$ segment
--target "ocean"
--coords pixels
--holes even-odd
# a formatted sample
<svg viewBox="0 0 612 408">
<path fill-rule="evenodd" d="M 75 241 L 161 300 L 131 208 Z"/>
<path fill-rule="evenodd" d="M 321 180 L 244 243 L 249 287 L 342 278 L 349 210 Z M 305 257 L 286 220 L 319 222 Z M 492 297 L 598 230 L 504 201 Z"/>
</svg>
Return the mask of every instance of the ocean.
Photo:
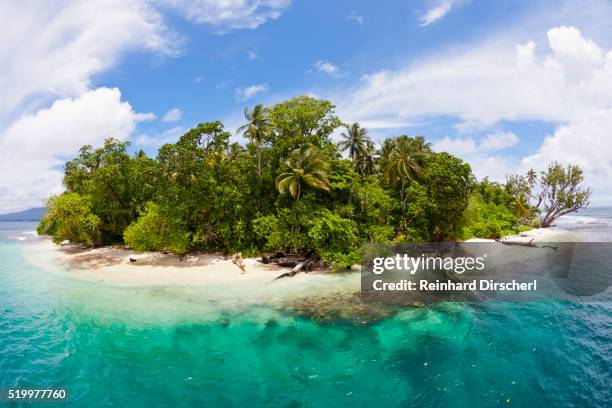
<svg viewBox="0 0 612 408">
<path fill-rule="evenodd" d="M 237 313 L 209 308 L 160 288 L 119 288 L 53 275 L 31 265 L 24 254 L 36 239 L 34 222 L 2 222 L 0 232 L 0 387 L 63 387 L 69 390 L 69 406 L 82 407 L 200 407 L 426 407 L 520 406 L 607 407 L 612 399 L 612 303 L 533 302 L 529 303 L 490 302 L 481 304 L 443 303 L 430 307 L 404 310 L 390 318 L 363 326 L 342 322 L 321 322 L 260 307 Z M 594 208 L 560 220 L 557 226 L 573 230 L 582 240 L 612 241 L 612 208 Z M 58 406 L 62 403 L 39 403 L 35 406 Z"/>
</svg>

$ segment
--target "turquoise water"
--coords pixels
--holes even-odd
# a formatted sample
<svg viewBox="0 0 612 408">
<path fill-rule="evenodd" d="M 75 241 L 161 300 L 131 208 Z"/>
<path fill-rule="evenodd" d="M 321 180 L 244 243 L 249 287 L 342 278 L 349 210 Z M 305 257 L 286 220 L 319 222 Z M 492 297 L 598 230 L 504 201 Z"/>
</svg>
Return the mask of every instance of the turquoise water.
<svg viewBox="0 0 612 408">
<path fill-rule="evenodd" d="M 71 406 L 112 406 L 309 407 L 502 406 L 522 406 L 605 407 L 612 398 L 612 304 L 534 303 L 525 304 L 491 303 L 477 306 L 447 304 L 428 309 L 408 310 L 388 320 L 365 326 L 338 323 L 323 324 L 265 309 L 252 309 L 247 313 L 211 312 L 209 307 L 160 289 L 118 288 L 62 278 L 37 269 L 27 263 L 22 253 L 33 237 L 24 233 L 34 228 L 27 223 L 2 223 L 0 233 L 0 387 L 68 387 Z"/>
</svg>

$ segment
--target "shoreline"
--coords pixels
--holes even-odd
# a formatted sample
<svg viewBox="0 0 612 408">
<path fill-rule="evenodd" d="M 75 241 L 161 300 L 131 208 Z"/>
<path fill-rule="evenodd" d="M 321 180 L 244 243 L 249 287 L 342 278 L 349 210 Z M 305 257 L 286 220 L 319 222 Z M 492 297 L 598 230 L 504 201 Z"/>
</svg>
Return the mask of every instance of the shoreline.
<svg viewBox="0 0 612 408">
<path fill-rule="evenodd" d="M 262 306 L 319 320 L 332 320 L 331 316 L 359 324 L 363 324 L 380 318 L 387 307 L 378 308 L 360 300 L 360 273 L 353 271 L 329 273 L 319 271 L 303 272 L 291 277 L 275 280 L 278 276 L 292 269 L 272 264 L 264 264 L 253 258 L 244 258 L 246 273 L 242 273 L 229 257 L 218 254 L 192 254 L 179 257 L 175 255 L 152 252 L 141 253 L 123 248 L 105 247 L 90 249 L 79 249 L 73 246 L 60 247 L 46 238 L 25 246 L 24 255 L 27 262 L 44 271 L 64 278 L 80 280 L 96 285 L 104 285 L 113 287 L 151 290 L 155 291 L 169 289 L 173 296 L 208 305 L 215 310 L 239 311 L 254 307 Z M 129 257 L 136 258 L 137 262 L 130 262 Z"/>
<path fill-rule="evenodd" d="M 28 262 L 48 272 L 73 278 L 122 287 L 165 286 L 238 286 L 251 285 L 256 287 L 277 286 L 300 286 L 305 290 L 316 281 L 330 281 L 345 280 L 338 277 L 357 276 L 353 281 L 353 289 L 359 290 L 359 270 L 349 270 L 341 272 L 332 272 L 325 270 L 317 270 L 299 273 L 294 276 L 275 280 L 278 276 L 292 269 L 271 263 L 265 264 L 255 257 L 244 258 L 245 274 L 233 263 L 231 258 L 218 253 L 192 253 L 181 256 L 168 253 L 154 252 L 140 252 L 125 248 L 111 246 L 92 248 L 85 248 L 75 245 L 54 245 L 46 236 L 29 245 L 25 253 Z M 497 241 L 493 239 L 472 238 L 463 242 L 544 242 L 548 241 L 559 242 L 575 240 L 574 235 L 569 231 L 558 228 L 540 228 L 504 237 Z"/>
<path fill-rule="evenodd" d="M 570 231 L 566 229 L 555 227 L 549 227 L 547 228 L 536 228 L 516 234 L 502 237 L 498 240 L 493 239 L 473 238 L 464 241 L 467 242 L 500 242 L 498 241 L 510 242 L 527 243 L 531 241 L 536 242 L 569 242 L 576 241 L 576 236 Z"/>
<path fill-rule="evenodd" d="M 140 252 L 118 247 L 103 247 L 88 249 L 71 245 L 65 246 L 54 245 L 47 237 L 24 246 L 24 255 L 27 262 L 44 271 L 61 277 L 121 288 L 135 288 L 156 289 L 171 288 L 173 293 L 187 296 L 191 299 L 212 305 L 216 309 L 232 310 L 257 306 L 263 306 L 323 321 L 341 319 L 363 325 L 397 312 L 401 306 L 423 306 L 420 302 L 404 305 L 372 304 L 361 300 L 361 275 L 356 269 L 343 272 L 311 271 L 276 280 L 278 276 L 292 269 L 274 264 L 264 264 L 256 258 L 244 258 L 245 274 L 227 257 L 217 253 L 194 253 L 181 256 L 156 252 Z M 505 237 L 504 241 L 520 242 L 565 241 L 571 235 L 568 231 L 560 229 L 536 229 L 513 236 Z M 495 240 L 472 239 L 465 242 L 495 242 Z"/>
</svg>

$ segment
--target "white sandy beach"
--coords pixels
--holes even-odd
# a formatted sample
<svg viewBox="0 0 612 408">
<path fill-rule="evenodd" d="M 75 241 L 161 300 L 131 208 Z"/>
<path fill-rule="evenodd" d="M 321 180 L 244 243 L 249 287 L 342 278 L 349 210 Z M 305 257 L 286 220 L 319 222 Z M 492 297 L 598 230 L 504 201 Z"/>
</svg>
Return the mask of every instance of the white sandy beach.
<svg viewBox="0 0 612 408">
<path fill-rule="evenodd" d="M 365 306 L 358 300 L 360 289 L 360 273 L 353 271 L 338 273 L 320 272 L 300 273 L 294 276 L 275 280 L 278 276 L 290 270 L 274 264 L 264 264 L 253 258 L 245 258 L 246 273 L 241 273 L 240 269 L 232 263 L 231 259 L 220 254 L 193 254 L 180 257 L 174 255 L 150 252 L 140 253 L 125 248 L 109 247 L 82 249 L 71 246 L 57 246 L 45 238 L 24 247 L 25 255 L 28 262 L 43 270 L 66 278 L 82 280 L 94 283 L 118 287 L 147 288 L 170 288 L 179 296 L 187 296 L 214 304 L 218 307 L 247 307 L 251 305 L 263 305 L 281 308 L 294 307 L 315 308 L 322 304 L 332 308 L 349 306 L 357 308 Z M 571 240 L 571 234 L 564 230 L 550 228 L 533 230 L 503 239 L 518 242 L 543 242 Z M 491 242 L 495 240 L 473 239 L 467 242 Z M 137 260 L 130 263 L 130 258 Z"/>
<path fill-rule="evenodd" d="M 360 274 L 355 272 L 339 273 L 322 273 L 318 272 L 300 273 L 295 276 L 274 280 L 281 274 L 291 270 L 272 264 L 263 264 L 255 258 L 245 258 L 246 273 L 241 273 L 240 269 L 229 259 L 220 254 L 207 254 L 187 255 L 181 259 L 175 255 L 149 252 L 141 253 L 122 248 L 108 247 L 78 250 L 73 247 L 63 247 L 55 245 L 46 238 L 27 246 L 25 255 L 28 262 L 41 269 L 59 276 L 119 287 L 132 287 L 136 288 L 157 287 L 172 288 L 192 294 L 196 293 L 207 301 L 226 307 L 241 305 L 262 304 L 281 307 L 297 299 L 311 298 L 344 297 L 354 296 L 360 289 Z M 131 263 L 129 258 L 137 259 Z"/>
<path fill-rule="evenodd" d="M 514 235 L 512 235 L 501 238 L 501 241 L 522 242 L 567 242 L 576 241 L 576 236 L 569 231 L 559 228 L 540 228 L 534 229 Z M 493 239 L 471 238 L 465 242 L 494 242 L 496 241 Z"/>
<path fill-rule="evenodd" d="M 240 269 L 232 263 L 231 259 L 220 254 L 193 254 L 182 257 L 154 252 L 138 252 L 123 248 L 109 247 L 85 249 L 69 246 L 57 246 L 47 239 L 43 239 L 27 247 L 26 257 L 30 263 L 49 272 L 73 278 L 123 287 L 164 286 L 184 286 L 242 288 L 247 295 L 273 286 L 275 291 L 283 291 L 308 293 L 312 291 L 320 294 L 337 290 L 359 290 L 359 274 L 354 272 L 338 273 L 324 273 L 318 272 L 300 273 L 293 277 L 274 280 L 281 274 L 290 270 L 275 264 L 263 264 L 256 258 L 245 258 L 246 273 L 241 273 Z M 574 239 L 573 235 L 565 230 L 553 228 L 531 230 L 517 235 L 503 237 L 502 241 L 523 242 L 562 242 Z M 490 239 L 473 238 L 465 242 L 496 242 Z M 130 258 L 137 260 L 130 263 Z"/>
</svg>

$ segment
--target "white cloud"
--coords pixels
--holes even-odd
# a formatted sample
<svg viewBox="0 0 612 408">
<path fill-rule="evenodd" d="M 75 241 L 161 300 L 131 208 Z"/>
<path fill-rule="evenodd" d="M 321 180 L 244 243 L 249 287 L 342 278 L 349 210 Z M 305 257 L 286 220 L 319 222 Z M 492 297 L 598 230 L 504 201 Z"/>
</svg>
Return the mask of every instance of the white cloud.
<svg viewBox="0 0 612 408">
<path fill-rule="evenodd" d="M 565 164 L 577 164 L 585 170 L 585 184 L 594 188 L 594 202 L 601 204 L 612 204 L 612 107 L 605 109 L 595 109 L 580 118 L 573 120 L 568 124 L 559 126 L 552 135 L 547 136 L 538 151 L 526 157 L 521 161 L 519 169 L 523 172 L 531 168 L 541 171 L 545 169 L 547 164 L 555 161 Z"/>
<path fill-rule="evenodd" d="M 269 91 L 269 86 L 266 82 L 261 84 L 257 84 L 242 88 L 237 88 L 235 91 L 236 99 L 239 101 L 244 101 L 248 100 L 252 98 L 258 94 L 263 93 Z"/>
<path fill-rule="evenodd" d="M 151 147 L 158 148 L 166 143 L 172 143 L 176 142 L 181 135 L 185 133 L 185 128 L 181 126 L 177 126 L 164 131 L 158 135 L 153 135 L 143 134 L 136 137 L 133 140 L 134 145 L 139 147 L 146 148 Z"/>
<path fill-rule="evenodd" d="M 226 87 L 234 81 L 231 80 L 222 80 L 215 85 L 215 89 L 220 90 L 218 89 L 222 89 Z"/>
<path fill-rule="evenodd" d="M 473 137 L 468 137 L 444 138 L 433 142 L 433 149 L 436 151 L 444 151 L 460 157 L 467 161 L 472 166 L 472 170 L 477 178 L 489 177 L 489 179 L 496 181 L 503 181 L 508 174 L 512 173 L 517 166 L 517 160 L 510 156 L 505 156 L 501 154 L 503 150 L 516 145 L 519 141 L 519 137 L 514 132 L 508 132 L 499 131 L 488 134 L 479 140 Z"/>
<path fill-rule="evenodd" d="M 541 169 L 553 160 L 579 164 L 585 169 L 587 182 L 595 188 L 595 202 L 612 202 L 612 156 L 612 135 L 609 131 L 612 127 L 612 51 L 602 47 L 586 37 L 576 27 L 558 26 L 546 31 L 546 41 L 526 41 L 518 44 L 498 38 L 480 45 L 423 59 L 417 64 L 395 71 L 384 70 L 367 75 L 355 89 L 335 99 L 348 102 L 338 105 L 338 111 L 345 120 L 365 122 L 388 121 L 408 121 L 420 118 L 456 117 L 462 122 L 456 127 L 462 132 L 493 127 L 501 121 L 536 121 L 556 123 L 557 128 L 533 154 L 523 160 L 517 157 L 495 153 L 492 147 L 515 143 L 512 138 L 498 135 L 487 140 L 479 141 L 464 137 L 445 141 L 447 147 L 471 162 L 480 178 L 488 171 L 503 179 L 505 174 L 525 170 L 529 165 Z"/>
<path fill-rule="evenodd" d="M 17 2 L 0 2 L 0 62 L 0 88 L 3 94 L 0 103 L 0 211 L 14 210 L 40 204 L 49 193 L 61 191 L 61 166 L 65 159 L 74 155 L 83 143 L 100 144 L 105 137 L 128 138 L 139 121 L 152 119 L 155 115 L 135 113 L 127 102 L 121 101 L 120 90 L 103 88 L 91 90 L 93 77 L 115 66 L 128 51 L 145 50 L 165 57 L 179 55 L 183 39 L 167 27 L 160 9 L 169 5 L 194 22 L 210 25 L 218 32 L 242 28 L 253 28 L 279 16 L 290 4 L 290 0 L 202 0 L 198 2 L 154 0 L 106 0 L 100 1 L 52 0 L 46 1 L 24 0 Z M 256 89 L 248 91 L 244 95 L 258 93 Z M 176 118 L 176 112 L 166 118 Z M 197 77 L 195 81 L 200 82 L 204 77 Z"/>
<path fill-rule="evenodd" d="M 518 136 L 513 132 L 502 132 L 500 131 L 489 134 L 481 141 L 480 140 L 479 149 L 489 152 L 490 151 L 496 151 L 508 148 L 516 145 L 519 141 Z"/>
<path fill-rule="evenodd" d="M 515 133 L 498 131 L 487 135 L 480 140 L 470 137 L 445 138 L 435 141 L 433 145 L 435 151 L 445 151 L 462 156 L 499 151 L 516 145 L 519 141 L 518 137 Z"/>
<path fill-rule="evenodd" d="M 162 121 L 165 122 L 174 122 L 178 121 L 182 118 L 183 112 L 178 108 L 174 108 L 170 110 L 163 116 Z"/>
<path fill-rule="evenodd" d="M 106 137 L 126 138 L 139 121 L 153 118 L 152 114 L 136 114 L 127 102 L 122 102 L 120 90 L 103 88 L 90 91 L 92 77 L 116 65 L 125 52 L 136 49 L 153 51 L 161 55 L 175 55 L 180 47 L 180 39 L 164 25 L 161 15 L 143 0 L 107 0 L 103 2 L 85 2 L 73 0 L 42 2 L 25 0 L 18 2 L 0 2 L 0 26 L 4 29 L 0 40 L 0 87 L 2 94 L 0 101 L 0 210 L 5 211 L 41 204 L 51 191 L 58 192 L 61 187 L 61 166 L 65 158 L 74 155 L 80 146 L 87 143 L 99 144 Z"/>
<path fill-rule="evenodd" d="M 249 51 L 247 54 L 248 58 L 251 60 L 255 60 L 259 58 L 258 54 L 254 51 Z"/>
<path fill-rule="evenodd" d="M 77 98 L 68 98 L 55 101 L 50 107 L 21 117 L 0 133 L 0 210 L 5 211 L 40 205 L 51 191 L 61 191 L 61 173 L 59 169 L 65 158 L 74 155 L 83 144 L 100 145 L 108 136 L 124 140 L 131 134 L 138 122 L 151 119 L 154 115 L 135 113 L 129 103 L 121 100 L 121 92 L 117 89 L 99 88 L 86 92 Z"/>
<path fill-rule="evenodd" d="M 423 14 L 420 19 L 420 26 L 426 26 L 431 24 L 439 20 L 449 13 L 454 6 L 454 2 L 451 0 L 444 0 L 437 3 Z"/>
<path fill-rule="evenodd" d="M 50 1 L 44 2 L 23 0 L 18 2 L 0 2 L 0 24 L 3 34 L 0 38 L 0 86 L 3 95 L 0 101 L 0 128 L 7 125 L 7 119 L 18 117 L 23 109 L 36 108 L 57 97 L 75 96 L 89 89 L 92 76 L 115 65 L 122 53 L 131 49 L 146 49 L 168 55 L 176 53 L 176 37 L 169 32 L 163 23 L 160 15 L 143 1 L 135 0 L 108 0 L 103 2 L 63 1 Z"/>
<path fill-rule="evenodd" d="M 270 20 L 278 18 L 291 4 L 291 0 L 199 0 L 195 1 L 189 0 L 157 0 L 156 2 L 165 6 L 171 7 L 186 18 L 197 23 L 209 25 L 215 29 L 217 33 L 222 34 L 228 31 L 238 29 L 254 29 Z"/>
<path fill-rule="evenodd" d="M 354 21 L 361 25 L 362 25 L 364 21 L 364 17 L 363 16 L 358 14 L 357 11 L 353 11 L 355 10 L 351 11 L 347 17 L 348 20 Z"/>
<path fill-rule="evenodd" d="M 519 46 L 496 42 L 453 53 L 448 53 L 441 57 L 431 57 L 405 69 L 394 71 L 383 70 L 365 76 L 361 84 L 351 94 L 337 99 L 349 102 L 339 105 L 339 110 L 359 120 L 371 119 L 392 114 L 398 119 L 430 115 L 455 115 L 465 123 L 479 125 L 491 125 L 501 120 L 540 120 L 554 122 L 563 122 L 580 116 L 594 107 L 605 108 L 612 103 L 612 52 L 605 52 L 590 41 L 583 38 L 576 28 L 559 27 L 548 30 L 549 50 L 542 55 L 535 55 L 536 44 L 531 42 Z"/>
<path fill-rule="evenodd" d="M 335 77 L 339 76 L 340 72 L 339 68 L 328 61 L 324 60 L 319 60 L 313 64 L 314 66 L 318 71 Z"/>
</svg>

